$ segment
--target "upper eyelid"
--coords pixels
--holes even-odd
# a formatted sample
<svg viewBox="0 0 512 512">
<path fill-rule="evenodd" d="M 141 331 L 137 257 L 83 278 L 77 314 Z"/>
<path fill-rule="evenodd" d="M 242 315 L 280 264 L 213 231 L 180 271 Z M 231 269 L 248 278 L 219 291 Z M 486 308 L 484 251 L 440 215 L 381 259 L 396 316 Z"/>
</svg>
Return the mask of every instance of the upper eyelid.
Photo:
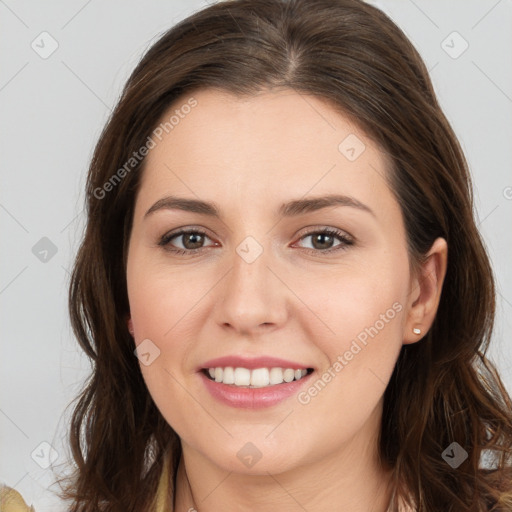
<svg viewBox="0 0 512 512">
<path fill-rule="evenodd" d="M 159 240 L 161 241 L 166 241 L 166 243 L 170 243 L 170 241 L 174 239 L 187 234 L 194 233 L 202 235 L 212 240 L 212 238 L 207 232 L 202 229 L 194 228 L 183 228 L 176 231 L 172 231 L 161 236 Z"/>
<path fill-rule="evenodd" d="M 306 236 L 320 232 L 331 231 L 335 234 L 341 235 L 345 235 L 350 238 L 355 238 L 349 233 L 343 229 L 330 226 L 322 225 L 312 225 L 314 226 L 309 226 L 300 230 L 299 238 L 300 237 Z"/>
<path fill-rule="evenodd" d="M 353 239 L 354 237 L 349 233 L 341 228 L 337 228 L 330 226 L 315 225 L 313 226 L 306 227 L 302 230 L 308 230 L 297 235 L 300 238 L 321 232 L 332 231 L 334 235 L 346 235 L 347 238 Z M 169 239 L 189 233 L 198 233 L 207 236 L 208 238 L 212 238 L 208 232 L 205 228 L 191 227 L 186 227 L 182 228 L 178 228 L 175 232 L 174 230 L 163 234 L 159 239 L 169 238 Z"/>
</svg>

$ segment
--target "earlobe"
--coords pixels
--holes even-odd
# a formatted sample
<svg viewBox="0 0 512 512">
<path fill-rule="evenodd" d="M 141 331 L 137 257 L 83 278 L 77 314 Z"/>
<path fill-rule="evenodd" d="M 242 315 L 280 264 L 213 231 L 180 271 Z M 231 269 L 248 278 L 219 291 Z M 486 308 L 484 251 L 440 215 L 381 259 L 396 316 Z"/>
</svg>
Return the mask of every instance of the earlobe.
<svg viewBox="0 0 512 512">
<path fill-rule="evenodd" d="M 133 323 L 130 316 L 127 321 L 128 330 L 132 336 L 134 335 L 133 324 Z"/>
<path fill-rule="evenodd" d="M 419 270 L 417 276 L 414 280 L 410 295 L 411 302 L 409 305 L 409 310 L 405 327 L 403 343 L 408 344 L 416 342 L 422 339 L 430 328 L 435 318 L 440 300 L 442 289 L 447 267 L 448 249 L 446 240 L 443 238 L 437 238 L 434 242 Z"/>
</svg>

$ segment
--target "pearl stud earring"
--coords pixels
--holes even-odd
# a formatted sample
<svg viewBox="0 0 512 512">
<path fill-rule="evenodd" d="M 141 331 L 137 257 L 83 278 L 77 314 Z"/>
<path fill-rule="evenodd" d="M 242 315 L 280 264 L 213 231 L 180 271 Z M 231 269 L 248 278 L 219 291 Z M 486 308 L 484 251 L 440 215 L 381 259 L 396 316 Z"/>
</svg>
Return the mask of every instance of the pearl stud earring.
<svg viewBox="0 0 512 512">
<path fill-rule="evenodd" d="M 418 328 L 413 328 L 413 333 L 417 335 L 421 334 L 421 330 Z"/>
</svg>

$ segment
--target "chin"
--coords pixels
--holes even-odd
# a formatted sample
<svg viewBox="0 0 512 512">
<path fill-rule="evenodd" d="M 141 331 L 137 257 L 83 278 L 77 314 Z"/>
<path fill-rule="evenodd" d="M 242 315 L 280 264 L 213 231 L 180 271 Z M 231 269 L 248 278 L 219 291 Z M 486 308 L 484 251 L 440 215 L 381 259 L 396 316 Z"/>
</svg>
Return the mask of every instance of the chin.
<svg viewBox="0 0 512 512">
<path fill-rule="evenodd" d="M 262 437 L 251 437 L 255 440 L 250 442 L 251 436 L 246 434 L 242 439 L 238 438 L 230 439 L 229 444 L 218 448 L 212 453 L 211 448 L 207 451 L 203 451 L 204 456 L 208 458 L 212 463 L 228 472 L 234 472 L 239 474 L 269 476 L 268 474 L 279 474 L 291 470 L 300 465 L 303 458 L 297 451 L 297 443 L 284 444 L 280 443 L 278 450 Z"/>
</svg>

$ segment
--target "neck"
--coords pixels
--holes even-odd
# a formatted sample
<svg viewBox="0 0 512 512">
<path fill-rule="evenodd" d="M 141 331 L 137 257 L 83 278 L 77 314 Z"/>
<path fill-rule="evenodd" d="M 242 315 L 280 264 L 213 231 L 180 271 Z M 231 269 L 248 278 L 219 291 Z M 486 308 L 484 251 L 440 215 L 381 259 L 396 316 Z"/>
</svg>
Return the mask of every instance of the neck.
<svg viewBox="0 0 512 512">
<path fill-rule="evenodd" d="M 363 428 L 351 441 L 337 451 L 301 466 L 280 473 L 261 475 L 249 475 L 224 470 L 183 442 L 183 454 L 177 471 L 176 486 L 175 512 L 214 512 L 220 510 L 227 512 L 266 512 L 277 509 L 283 512 L 337 510 L 355 512 L 387 512 L 391 496 L 390 481 L 391 470 L 381 467 L 377 454 L 377 436 L 369 437 Z"/>
</svg>

